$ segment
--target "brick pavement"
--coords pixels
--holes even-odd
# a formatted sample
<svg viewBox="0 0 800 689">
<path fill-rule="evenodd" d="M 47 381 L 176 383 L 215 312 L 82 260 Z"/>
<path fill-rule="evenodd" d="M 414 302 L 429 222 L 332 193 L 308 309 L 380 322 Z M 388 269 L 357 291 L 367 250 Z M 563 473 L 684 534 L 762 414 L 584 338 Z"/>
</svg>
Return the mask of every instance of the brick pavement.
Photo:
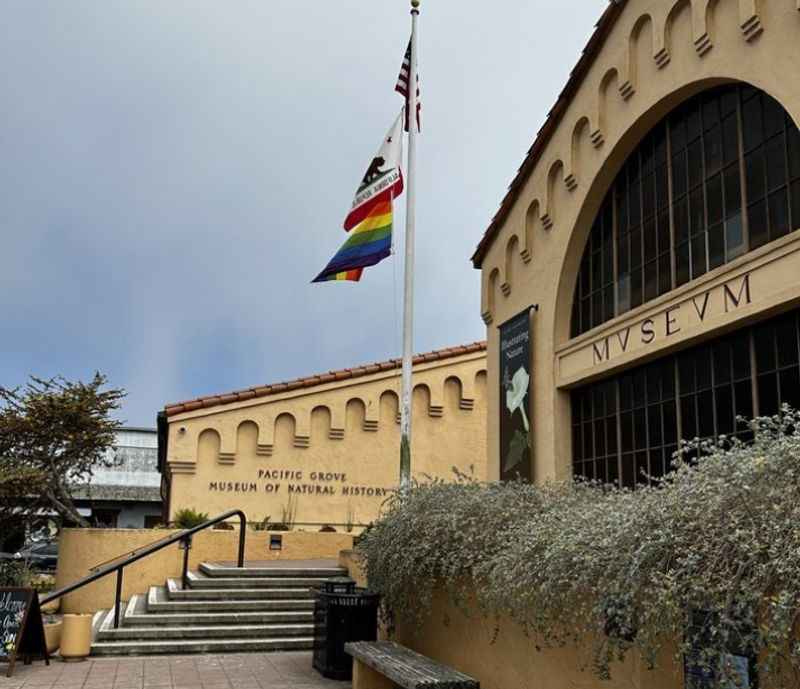
<svg viewBox="0 0 800 689">
<path fill-rule="evenodd" d="M 307 652 L 285 652 L 287 653 L 128 657 L 91 658 L 83 662 L 66 663 L 55 657 L 48 668 L 42 661 L 36 661 L 30 666 L 16 665 L 13 678 L 5 678 L 6 665 L 0 663 L 0 689 L 350 689 L 350 682 L 336 682 L 322 678 L 311 666 L 311 654 Z"/>
</svg>

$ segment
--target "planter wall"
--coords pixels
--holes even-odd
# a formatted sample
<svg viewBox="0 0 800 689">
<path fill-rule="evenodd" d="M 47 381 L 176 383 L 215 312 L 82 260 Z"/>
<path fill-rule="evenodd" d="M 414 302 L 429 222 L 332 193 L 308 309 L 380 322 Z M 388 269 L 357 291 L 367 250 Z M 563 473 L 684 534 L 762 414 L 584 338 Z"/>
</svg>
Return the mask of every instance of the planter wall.
<svg viewBox="0 0 800 689">
<path fill-rule="evenodd" d="M 65 529 L 61 532 L 56 588 L 65 586 L 87 575 L 92 568 L 178 532 L 171 530 L 103 529 Z M 246 541 L 245 560 L 337 559 L 340 550 L 351 548 L 353 538 L 350 534 L 290 531 L 286 532 L 248 531 Z M 164 585 L 166 578 L 181 576 L 182 551 L 174 544 L 124 569 L 122 599 L 127 600 L 133 594 L 146 592 L 151 585 Z M 189 561 L 189 569 L 195 569 L 202 561 L 236 561 L 239 534 L 238 528 L 231 531 L 207 530 L 194 535 Z M 111 607 L 114 602 L 116 576 L 112 574 L 64 597 L 60 609 L 66 613 L 90 613 Z M 281 535 L 282 549 L 270 550 L 271 535 Z"/>
</svg>

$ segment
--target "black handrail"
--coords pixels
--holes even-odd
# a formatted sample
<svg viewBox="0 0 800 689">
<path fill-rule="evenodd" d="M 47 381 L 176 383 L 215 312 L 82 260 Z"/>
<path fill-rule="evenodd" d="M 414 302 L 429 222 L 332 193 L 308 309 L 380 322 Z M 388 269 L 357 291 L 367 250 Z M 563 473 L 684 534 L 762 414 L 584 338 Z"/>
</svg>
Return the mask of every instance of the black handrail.
<svg viewBox="0 0 800 689">
<path fill-rule="evenodd" d="M 119 626 L 119 619 L 122 585 L 122 572 L 125 567 L 167 546 L 180 541 L 184 551 L 182 575 L 183 589 L 187 588 L 188 557 L 192 536 L 196 533 L 235 516 L 239 518 L 240 526 L 237 568 L 242 568 L 244 564 L 245 539 L 247 527 L 247 520 L 243 511 L 237 509 L 226 512 L 199 525 L 155 542 L 132 554 L 120 561 L 117 557 L 109 564 L 98 569 L 93 573 L 67 586 L 52 592 L 40 599 L 40 604 L 48 603 L 91 583 L 113 572 L 117 573 L 114 622 L 115 629 Z"/>
</svg>

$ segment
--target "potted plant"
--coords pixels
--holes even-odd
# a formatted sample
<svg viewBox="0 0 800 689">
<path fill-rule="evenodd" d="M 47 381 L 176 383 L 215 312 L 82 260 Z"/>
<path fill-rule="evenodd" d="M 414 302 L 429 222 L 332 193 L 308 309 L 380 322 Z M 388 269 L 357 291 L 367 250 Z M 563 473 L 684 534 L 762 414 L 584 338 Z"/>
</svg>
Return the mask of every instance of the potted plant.
<svg viewBox="0 0 800 689">
<path fill-rule="evenodd" d="M 51 614 L 44 614 L 43 619 L 46 647 L 49 655 L 53 655 L 59 648 L 61 643 L 62 629 L 63 623 L 59 616 Z"/>
</svg>

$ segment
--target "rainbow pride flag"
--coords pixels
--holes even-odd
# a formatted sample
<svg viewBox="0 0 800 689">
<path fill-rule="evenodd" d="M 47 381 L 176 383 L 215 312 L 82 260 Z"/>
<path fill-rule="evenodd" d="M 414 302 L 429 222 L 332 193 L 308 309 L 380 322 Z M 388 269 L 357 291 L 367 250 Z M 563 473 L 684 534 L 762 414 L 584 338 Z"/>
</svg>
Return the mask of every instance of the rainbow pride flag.
<svg viewBox="0 0 800 689">
<path fill-rule="evenodd" d="M 312 282 L 343 281 L 359 281 L 364 268 L 376 264 L 391 254 L 393 210 L 393 200 L 403 192 L 403 179 L 401 167 L 402 151 L 402 113 L 397 118 L 359 184 L 351 208 L 344 222 L 345 230 L 349 232 L 348 238 L 324 269 Z"/>
<path fill-rule="evenodd" d="M 315 278 L 314 282 L 340 280 L 359 281 L 364 267 L 374 265 L 390 255 L 393 213 L 391 196 L 388 201 L 376 204 L 365 219 L 352 230 L 347 240 L 319 275 Z"/>
</svg>

